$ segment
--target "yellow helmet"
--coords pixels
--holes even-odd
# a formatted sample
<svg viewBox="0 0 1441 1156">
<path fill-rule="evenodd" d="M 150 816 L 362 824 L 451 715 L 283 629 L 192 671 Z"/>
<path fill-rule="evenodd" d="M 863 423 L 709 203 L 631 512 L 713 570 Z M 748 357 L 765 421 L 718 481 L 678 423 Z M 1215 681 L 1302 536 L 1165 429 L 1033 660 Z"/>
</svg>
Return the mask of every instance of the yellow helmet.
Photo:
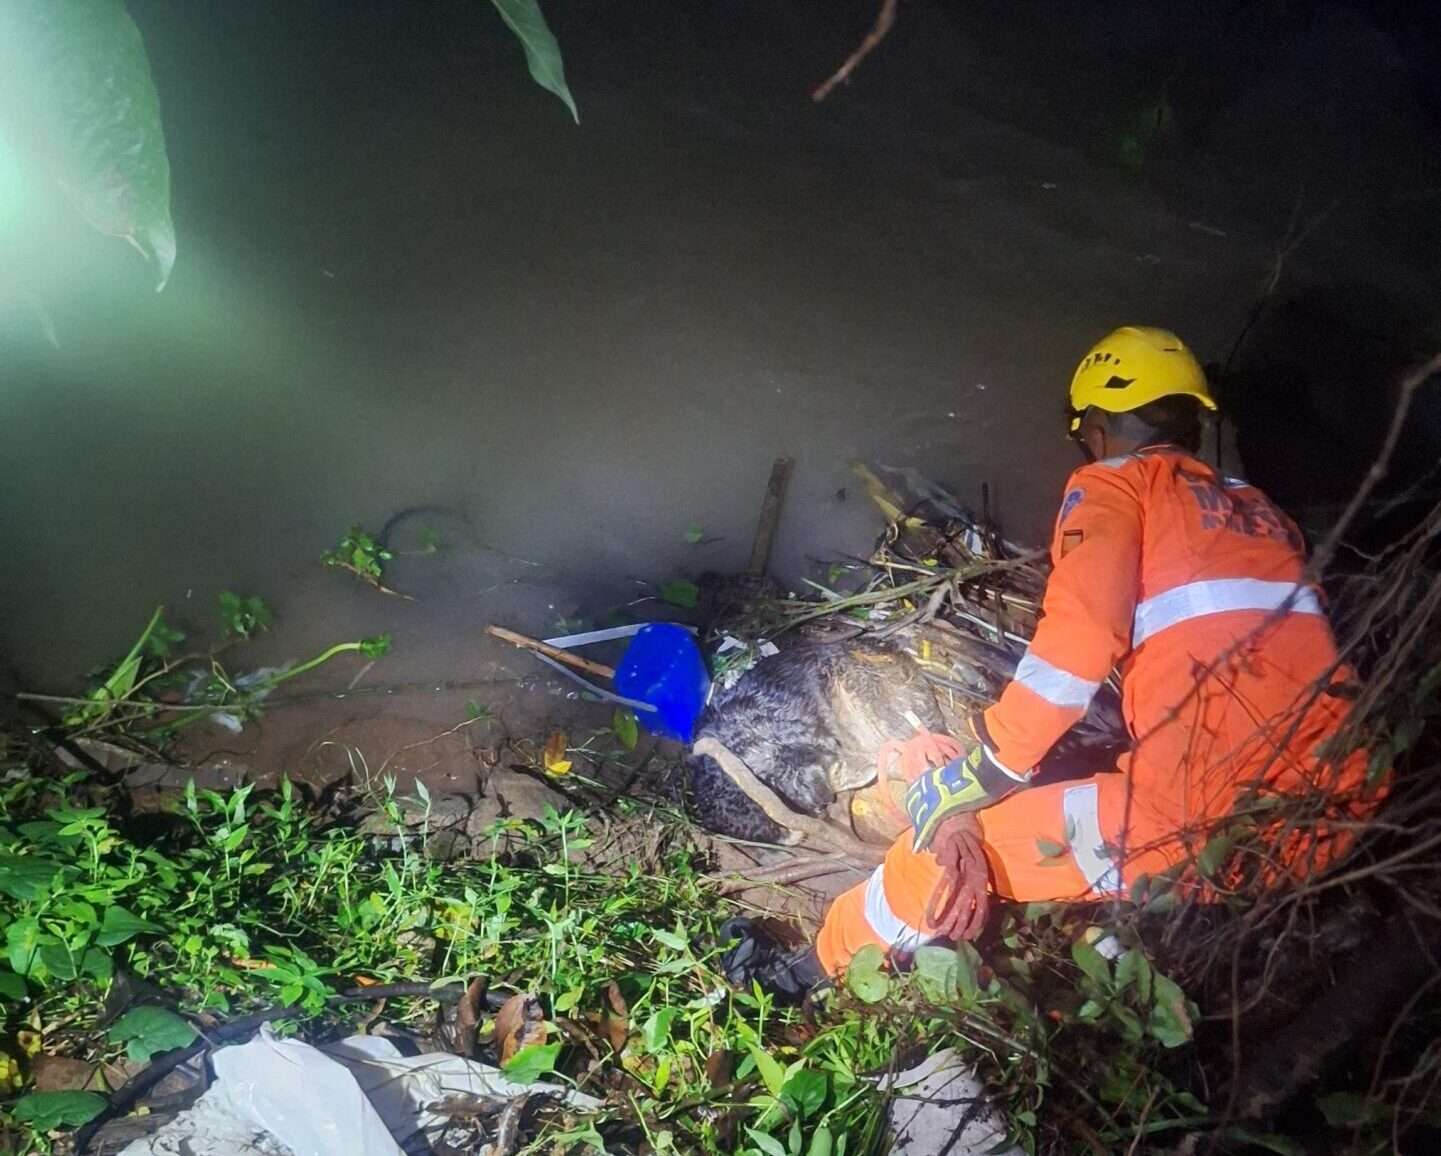
<svg viewBox="0 0 1441 1156">
<path fill-rule="evenodd" d="M 1174 333 L 1160 328 L 1127 326 L 1116 330 L 1097 343 L 1080 362 L 1070 386 L 1071 432 L 1078 430 L 1081 416 L 1091 406 L 1113 413 L 1128 412 L 1165 396 L 1186 395 L 1194 397 L 1211 410 L 1217 409 L 1203 369 L 1189 349 Z"/>
</svg>

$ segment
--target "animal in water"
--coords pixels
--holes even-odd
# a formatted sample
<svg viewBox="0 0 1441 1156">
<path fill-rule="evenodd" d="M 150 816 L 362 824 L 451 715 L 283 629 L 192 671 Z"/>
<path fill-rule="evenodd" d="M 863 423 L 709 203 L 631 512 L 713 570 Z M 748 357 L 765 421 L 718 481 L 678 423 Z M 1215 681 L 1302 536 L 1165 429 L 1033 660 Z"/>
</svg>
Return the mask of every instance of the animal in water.
<svg viewBox="0 0 1441 1156">
<path fill-rule="evenodd" d="M 718 689 L 697 727 L 695 739 L 714 738 L 738 758 L 791 809 L 814 818 L 824 815 L 839 793 L 864 786 L 875 777 L 877 755 L 884 742 L 909 738 L 918 724 L 937 733 L 945 730 L 945 721 L 919 665 L 900 648 L 882 641 L 857 638 L 845 641 L 797 644 L 757 663 L 729 688 Z M 771 819 L 729 778 L 713 757 L 693 753 L 687 761 L 691 808 L 697 820 L 708 829 L 737 838 L 776 843 L 789 841 L 790 833 Z"/>
</svg>

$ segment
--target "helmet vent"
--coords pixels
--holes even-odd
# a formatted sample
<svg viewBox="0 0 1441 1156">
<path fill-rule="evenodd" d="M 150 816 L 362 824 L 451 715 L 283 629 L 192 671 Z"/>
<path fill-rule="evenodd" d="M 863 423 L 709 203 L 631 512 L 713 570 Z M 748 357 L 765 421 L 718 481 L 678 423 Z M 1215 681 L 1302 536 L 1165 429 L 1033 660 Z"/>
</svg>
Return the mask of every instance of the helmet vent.
<svg viewBox="0 0 1441 1156">
<path fill-rule="evenodd" d="M 1136 379 L 1128 379 L 1113 375 L 1103 386 L 1104 389 L 1123 389 L 1128 387 L 1133 384 Z"/>
</svg>

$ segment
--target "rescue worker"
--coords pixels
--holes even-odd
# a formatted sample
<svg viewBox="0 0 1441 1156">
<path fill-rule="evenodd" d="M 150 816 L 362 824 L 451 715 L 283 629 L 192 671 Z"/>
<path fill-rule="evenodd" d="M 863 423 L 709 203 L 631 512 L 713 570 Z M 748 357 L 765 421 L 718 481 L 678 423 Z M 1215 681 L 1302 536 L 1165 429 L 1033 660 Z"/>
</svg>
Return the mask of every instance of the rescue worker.
<svg viewBox="0 0 1441 1156">
<path fill-rule="evenodd" d="M 1099 899 L 1128 893 L 1138 880 L 1191 858 L 1246 788 L 1260 781 L 1283 792 L 1319 785 L 1340 793 L 1364 778 L 1364 753 L 1331 772 L 1317 750 L 1346 721 L 1345 701 L 1322 689 L 1345 677 L 1318 590 L 1306 583 L 1303 541 L 1295 525 L 1252 485 L 1220 474 L 1198 458 L 1205 412 L 1216 408 L 1202 367 L 1174 333 L 1128 326 L 1105 337 L 1081 360 L 1070 387 L 1070 431 L 1088 460 L 1066 483 L 1051 543 L 1052 568 L 1035 637 L 997 703 L 971 720 L 974 748 L 961 758 L 920 775 L 906 791 L 910 824 L 872 876 L 834 901 L 813 948 L 789 953 L 753 926 L 738 920 L 729 933 L 741 941 L 722 960 L 732 980 L 756 979 L 781 994 L 796 995 L 842 970 L 854 953 L 868 943 L 905 951 L 934 938 L 970 938 L 984 921 L 988 880 L 997 894 L 1018 901 Z M 1032 770 L 1085 709 L 1113 668 L 1119 669 L 1131 749 L 1113 773 L 1031 787 Z"/>
</svg>

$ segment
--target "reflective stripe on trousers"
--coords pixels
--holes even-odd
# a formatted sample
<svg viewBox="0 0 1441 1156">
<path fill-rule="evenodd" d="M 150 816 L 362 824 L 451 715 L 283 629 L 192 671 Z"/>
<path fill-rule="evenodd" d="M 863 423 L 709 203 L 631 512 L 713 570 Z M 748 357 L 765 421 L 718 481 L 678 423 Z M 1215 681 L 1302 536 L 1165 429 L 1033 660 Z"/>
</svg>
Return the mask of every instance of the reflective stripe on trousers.
<svg viewBox="0 0 1441 1156">
<path fill-rule="evenodd" d="M 1095 893 L 1102 895 L 1114 895 L 1122 889 L 1121 872 L 1111 857 L 1101 829 L 1098 804 L 1099 792 L 1096 783 L 1087 783 L 1064 790 L 1062 805 L 1070 853 L 1075 864 Z"/>
<path fill-rule="evenodd" d="M 875 868 L 866 885 L 864 914 L 867 922 L 878 939 L 896 949 L 909 951 L 922 944 L 930 937 L 895 914 L 885 894 L 883 865 Z"/>
<path fill-rule="evenodd" d="M 1147 599 L 1136 607 L 1133 624 L 1132 645 L 1137 646 L 1169 627 L 1191 619 L 1217 613 L 1248 610 L 1269 612 L 1285 608 L 1288 612 L 1320 615 L 1324 613 L 1315 590 L 1292 582 L 1240 578 L 1198 581 L 1181 585 Z"/>
</svg>

